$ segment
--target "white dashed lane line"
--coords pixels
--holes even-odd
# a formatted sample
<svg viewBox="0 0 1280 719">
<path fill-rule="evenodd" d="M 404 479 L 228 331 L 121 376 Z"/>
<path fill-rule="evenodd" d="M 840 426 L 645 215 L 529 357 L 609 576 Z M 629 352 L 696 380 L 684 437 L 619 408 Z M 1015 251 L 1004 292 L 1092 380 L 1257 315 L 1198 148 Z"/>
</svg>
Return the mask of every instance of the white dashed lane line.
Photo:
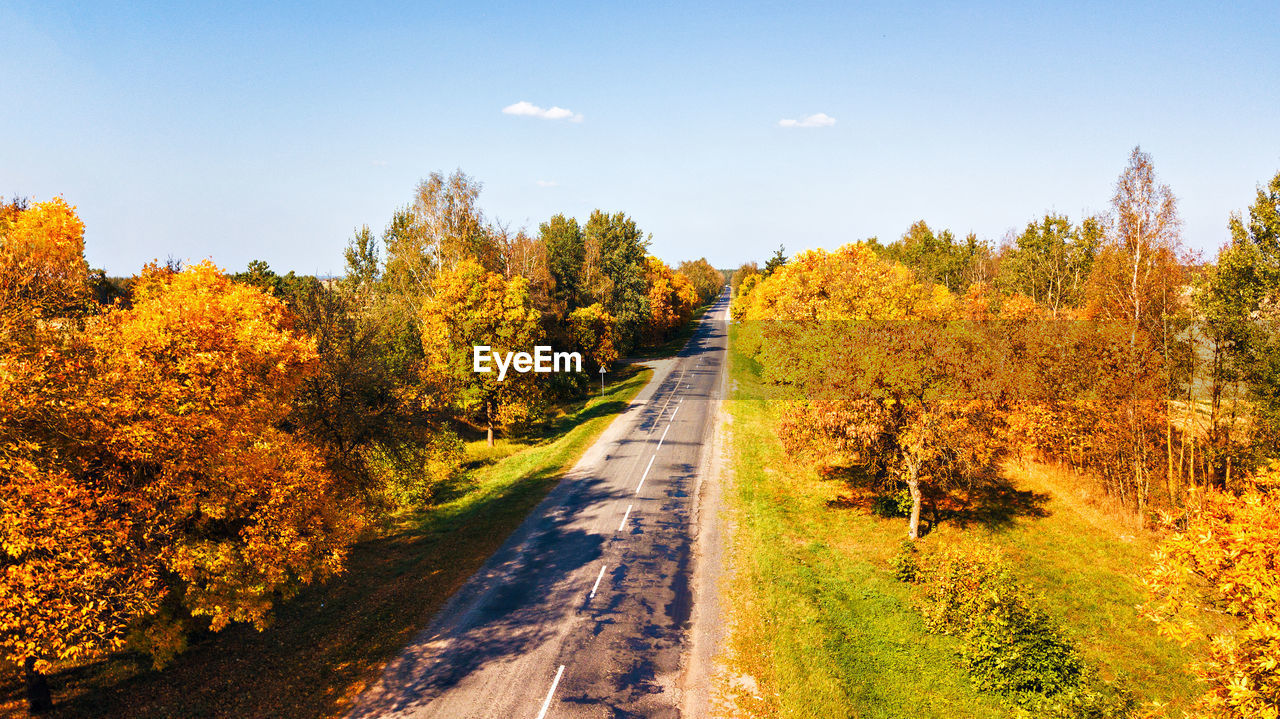
<svg viewBox="0 0 1280 719">
<path fill-rule="evenodd" d="M 602 566 L 588 597 L 593 599 L 596 594 L 601 581 L 604 574 L 607 568 L 607 565 L 602 565 Z"/>
<path fill-rule="evenodd" d="M 560 665 L 557 671 L 551 687 L 537 716 L 537 719 L 543 719 L 546 715 L 554 695 L 556 689 L 565 669 L 565 665 Z"/>
<path fill-rule="evenodd" d="M 685 397 L 680 396 L 655 450 L 655 454 L 651 458 L 636 488 L 635 493 L 639 494 L 644 482 L 656 459 L 656 449 L 660 449 Z M 559 683 L 565 670 L 565 665 L 560 665 L 536 719 L 545 719 Z M 589 594 L 589 599 L 593 599 L 596 595 L 608 565 L 603 563 Z M 634 505 L 629 504 L 619 525 L 618 531 L 624 531 Z M 673 390 L 667 398 L 659 412 L 658 417 L 659 422 L 671 400 L 676 398 L 678 392 Z M 675 382 L 675 390 L 679 388 L 684 379 L 687 369 L 687 365 Z M 656 429 L 656 425 L 650 429 L 649 436 Z M 692 384 L 685 384 L 685 388 L 691 388 Z M 696 365 L 701 368 L 701 359 Z"/>
<path fill-rule="evenodd" d="M 656 453 L 651 459 L 636 488 L 635 494 L 639 494 L 641 488 L 653 464 L 656 459 Z"/>
</svg>

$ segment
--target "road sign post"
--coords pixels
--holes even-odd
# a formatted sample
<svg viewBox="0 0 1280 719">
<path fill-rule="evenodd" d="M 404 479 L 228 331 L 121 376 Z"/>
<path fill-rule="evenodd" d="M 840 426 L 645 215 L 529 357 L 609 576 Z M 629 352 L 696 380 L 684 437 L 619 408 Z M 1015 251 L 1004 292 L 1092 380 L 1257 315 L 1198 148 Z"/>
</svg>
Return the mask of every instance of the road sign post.
<svg viewBox="0 0 1280 719">
<path fill-rule="evenodd" d="M 605 377 L 606 369 L 602 365 L 599 370 L 601 379 L 601 395 L 603 396 L 605 389 Z"/>
</svg>

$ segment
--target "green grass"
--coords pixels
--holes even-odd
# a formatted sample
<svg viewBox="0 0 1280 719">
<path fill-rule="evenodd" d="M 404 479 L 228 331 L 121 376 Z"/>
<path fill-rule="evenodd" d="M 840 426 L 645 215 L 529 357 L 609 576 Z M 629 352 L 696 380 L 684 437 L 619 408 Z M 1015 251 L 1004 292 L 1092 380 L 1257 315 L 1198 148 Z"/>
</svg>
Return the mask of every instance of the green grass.
<svg viewBox="0 0 1280 719">
<path fill-rule="evenodd" d="M 821 481 L 812 467 L 788 457 L 774 433 L 782 403 L 768 400 L 772 389 L 760 383 L 758 363 L 737 351 L 735 326 L 731 330 L 730 376 L 735 388 L 726 407 L 731 419 L 733 489 L 726 494 L 735 528 L 731 553 L 735 571 L 730 611 L 733 622 L 728 658 L 731 670 L 755 679 L 759 692 L 728 689 L 743 716 L 814 717 L 1001 717 L 1015 715 L 998 697 L 975 690 L 956 657 L 954 638 L 929 634 L 912 605 L 914 588 L 894 580 L 889 563 L 906 537 L 906 520 L 876 518 L 862 509 L 831 506 L 843 489 L 837 481 Z M 1143 599 L 1137 573 L 1148 561 L 1155 540 L 1074 502 L 1051 495 L 1058 487 L 1035 471 L 1011 477 L 1021 489 L 1045 493 L 1039 510 L 993 526 L 944 522 L 923 543 L 980 541 L 1000 546 L 1041 595 L 1045 607 L 1065 624 L 1085 655 L 1107 677 L 1125 675 L 1140 698 L 1185 701 L 1197 688 L 1182 669 L 1190 659 L 1184 649 L 1156 635 L 1153 627 L 1133 607 Z"/>
<path fill-rule="evenodd" d="M 378 535 L 353 547 L 346 573 L 322 586 L 312 587 L 277 609 L 274 624 L 264 632 L 235 625 L 216 635 L 196 638 L 189 650 L 163 671 L 153 671 L 143 658 L 126 655 L 58 674 L 50 678 L 60 707 L 50 716 L 171 717 L 336 717 L 429 620 L 448 598 L 501 544 L 646 383 L 652 371 L 634 366 L 619 374 L 603 396 L 574 404 L 543 428 L 543 434 L 519 441 L 501 440 L 493 448 L 470 446 L 470 458 L 482 460 L 466 492 L 446 503 L 395 518 Z M 0 677 L 0 714 L 20 711 L 22 693 L 15 676 Z"/>
<path fill-rule="evenodd" d="M 1100 669 L 1105 678 L 1120 677 L 1144 700 L 1157 700 L 1186 708 L 1202 689 L 1186 671 L 1192 653 L 1155 632 L 1155 624 L 1141 617 L 1136 607 L 1147 600 L 1140 574 L 1149 566 L 1159 538 L 1129 523 L 1074 499 L 1072 489 L 1076 479 L 1051 467 L 1033 464 L 1027 467 L 1010 466 L 1007 473 L 1021 487 L 1044 495 L 1043 517 L 1023 518 L 997 532 L 978 525 L 963 529 L 944 523 L 924 541 L 932 544 L 978 540 L 1001 547 L 1022 578 L 1035 589 L 1046 609 L 1065 625 L 1077 641 L 1085 659 Z"/>
<path fill-rule="evenodd" d="M 886 568 L 905 530 L 852 511 L 831 509 L 827 503 L 836 497 L 835 485 L 816 482 L 808 469 L 791 463 L 774 433 L 779 405 L 766 399 L 770 389 L 760 385 L 755 361 L 731 351 L 730 368 L 734 399 L 725 405 L 731 417 L 734 486 L 728 498 L 735 526 L 732 553 L 735 571 L 731 665 L 735 672 L 751 675 L 760 685 L 759 699 L 740 694 L 737 699 L 744 716 L 817 717 L 986 717 L 1006 714 L 997 700 L 978 694 L 955 665 L 953 639 L 928 634 L 910 605 L 910 588 L 895 581 Z"/>
</svg>

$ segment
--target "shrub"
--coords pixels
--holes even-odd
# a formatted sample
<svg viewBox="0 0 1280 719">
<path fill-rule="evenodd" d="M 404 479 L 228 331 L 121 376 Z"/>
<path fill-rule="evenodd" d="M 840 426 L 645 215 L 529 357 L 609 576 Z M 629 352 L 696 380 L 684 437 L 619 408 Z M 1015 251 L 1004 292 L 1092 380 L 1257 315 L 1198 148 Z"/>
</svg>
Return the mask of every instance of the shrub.
<svg viewBox="0 0 1280 719">
<path fill-rule="evenodd" d="M 891 493 L 884 493 L 878 494 L 873 498 L 871 510 L 874 515 L 886 518 L 900 518 L 909 516 L 912 508 L 912 500 L 909 492 L 904 485 Z"/>
<path fill-rule="evenodd" d="M 1193 716 L 1237 719 L 1280 716 L 1280 577 L 1276 570 L 1280 562 L 1280 462 L 1273 462 L 1247 481 L 1245 491 L 1239 495 L 1213 490 L 1191 492 L 1181 527 L 1171 521 L 1173 532 L 1162 542 L 1146 580 L 1154 601 L 1143 609 L 1146 616 L 1157 623 L 1160 631 L 1186 645 L 1198 643 L 1202 657 L 1191 667 L 1207 687 Z M 1215 628 L 1198 620 L 1206 610 L 1231 617 L 1235 620 Z"/>
<path fill-rule="evenodd" d="M 914 583 L 919 579 L 920 569 L 917 550 L 909 540 L 904 542 L 903 546 L 899 553 L 892 561 L 895 578 L 903 582 Z"/>
<path fill-rule="evenodd" d="M 958 654 L 979 688 L 1004 695 L 1010 703 L 1041 716 L 1070 718 L 1123 717 L 1132 713 L 1134 699 L 1120 686 L 1102 681 L 1081 659 L 1074 643 L 1049 614 L 1039 607 L 1032 592 L 1014 578 L 1008 565 L 994 548 L 977 547 L 970 549 L 946 549 L 922 561 L 906 551 L 895 560 L 895 573 L 901 578 L 909 576 L 922 586 L 921 612 L 930 631 L 956 635 L 962 640 Z"/>
</svg>

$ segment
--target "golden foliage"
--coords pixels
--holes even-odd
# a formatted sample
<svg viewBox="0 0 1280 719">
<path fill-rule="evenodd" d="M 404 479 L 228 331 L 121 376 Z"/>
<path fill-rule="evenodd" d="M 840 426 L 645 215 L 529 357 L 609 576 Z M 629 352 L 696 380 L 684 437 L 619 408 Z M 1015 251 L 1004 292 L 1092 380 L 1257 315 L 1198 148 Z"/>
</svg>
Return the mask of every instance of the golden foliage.
<svg viewBox="0 0 1280 719">
<path fill-rule="evenodd" d="M 291 329 L 291 318 L 277 299 L 233 282 L 209 262 L 175 273 L 151 267 L 139 278 L 132 308 L 113 308 L 76 326 L 42 313 L 70 310 L 84 294 L 82 224 L 60 199 L 20 213 L 6 234 L 0 285 L 30 301 L 8 313 L 33 333 L 0 335 L 0 606 L 0 652 L 17 663 L 34 656 L 38 672 L 57 662 L 80 661 L 120 648 L 134 627 L 171 645 L 151 647 L 161 657 L 181 641 L 181 632 L 155 625 L 162 604 L 180 605 L 189 614 L 207 616 L 215 631 L 236 620 L 264 626 L 273 602 L 305 583 L 338 571 L 360 524 L 357 504 L 346 500 L 315 446 L 282 428 L 300 382 L 316 369 L 315 346 Z"/>
<path fill-rule="evenodd" d="M 652 343 L 659 343 L 690 319 L 698 299 L 697 291 L 691 281 L 682 274 L 674 271 L 664 262 L 654 256 L 646 256 L 646 281 L 649 310 L 649 317 L 646 326 L 647 339 Z"/>
<path fill-rule="evenodd" d="M 0 324 L 0 331 L 15 331 L 18 323 L 28 327 L 35 320 L 57 316 L 88 299 L 87 277 L 88 268 L 83 256 L 84 242 L 84 226 L 73 207 L 59 197 L 15 213 L 0 224 Z"/>
<path fill-rule="evenodd" d="M 1192 491 L 1183 527 L 1169 536 L 1156 553 L 1156 563 L 1145 580 L 1155 599 L 1144 611 L 1164 632 L 1186 644 L 1207 639 L 1203 660 L 1192 667 L 1208 687 L 1195 715 L 1208 718 L 1273 719 L 1280 715 L 1280 493 L 1280 462 L 1272 462 L 1240 496 L 1211 489 Z M 1205 610 L 1236 618 L 1236 626 L 1209 636 L 1199 617 Z"/>
<path fill-rule="evenodd" d="M 570 313 L 568 320 L 572 330 L 574 342 L 597 368 L 608 368 L 618 357 L 614 319 L 599 302 L 588 306 L 579 308 Z"/>
<path fill-rule="evenodd" d="M 519 276 L 507 279 L 472 260 L 463 260 L 454 268 L 441 273 L 435 283 L 434 294 L 425 300 L 419 318 L 423 346 L 426 360 L 424 386 L 440 392 L 487 428 L 515 424 L 528 420 L 540 396 L 532 376 L 511 371 L 500 382 L 497 372 L 473 373 L 472 352 L 475 345 L 488 345 L 495 354 L 511 352 L 531 352 L 542 337 L 538 311 L 533 308 L 528 291 L 528 281 Z"/>
</svg>

